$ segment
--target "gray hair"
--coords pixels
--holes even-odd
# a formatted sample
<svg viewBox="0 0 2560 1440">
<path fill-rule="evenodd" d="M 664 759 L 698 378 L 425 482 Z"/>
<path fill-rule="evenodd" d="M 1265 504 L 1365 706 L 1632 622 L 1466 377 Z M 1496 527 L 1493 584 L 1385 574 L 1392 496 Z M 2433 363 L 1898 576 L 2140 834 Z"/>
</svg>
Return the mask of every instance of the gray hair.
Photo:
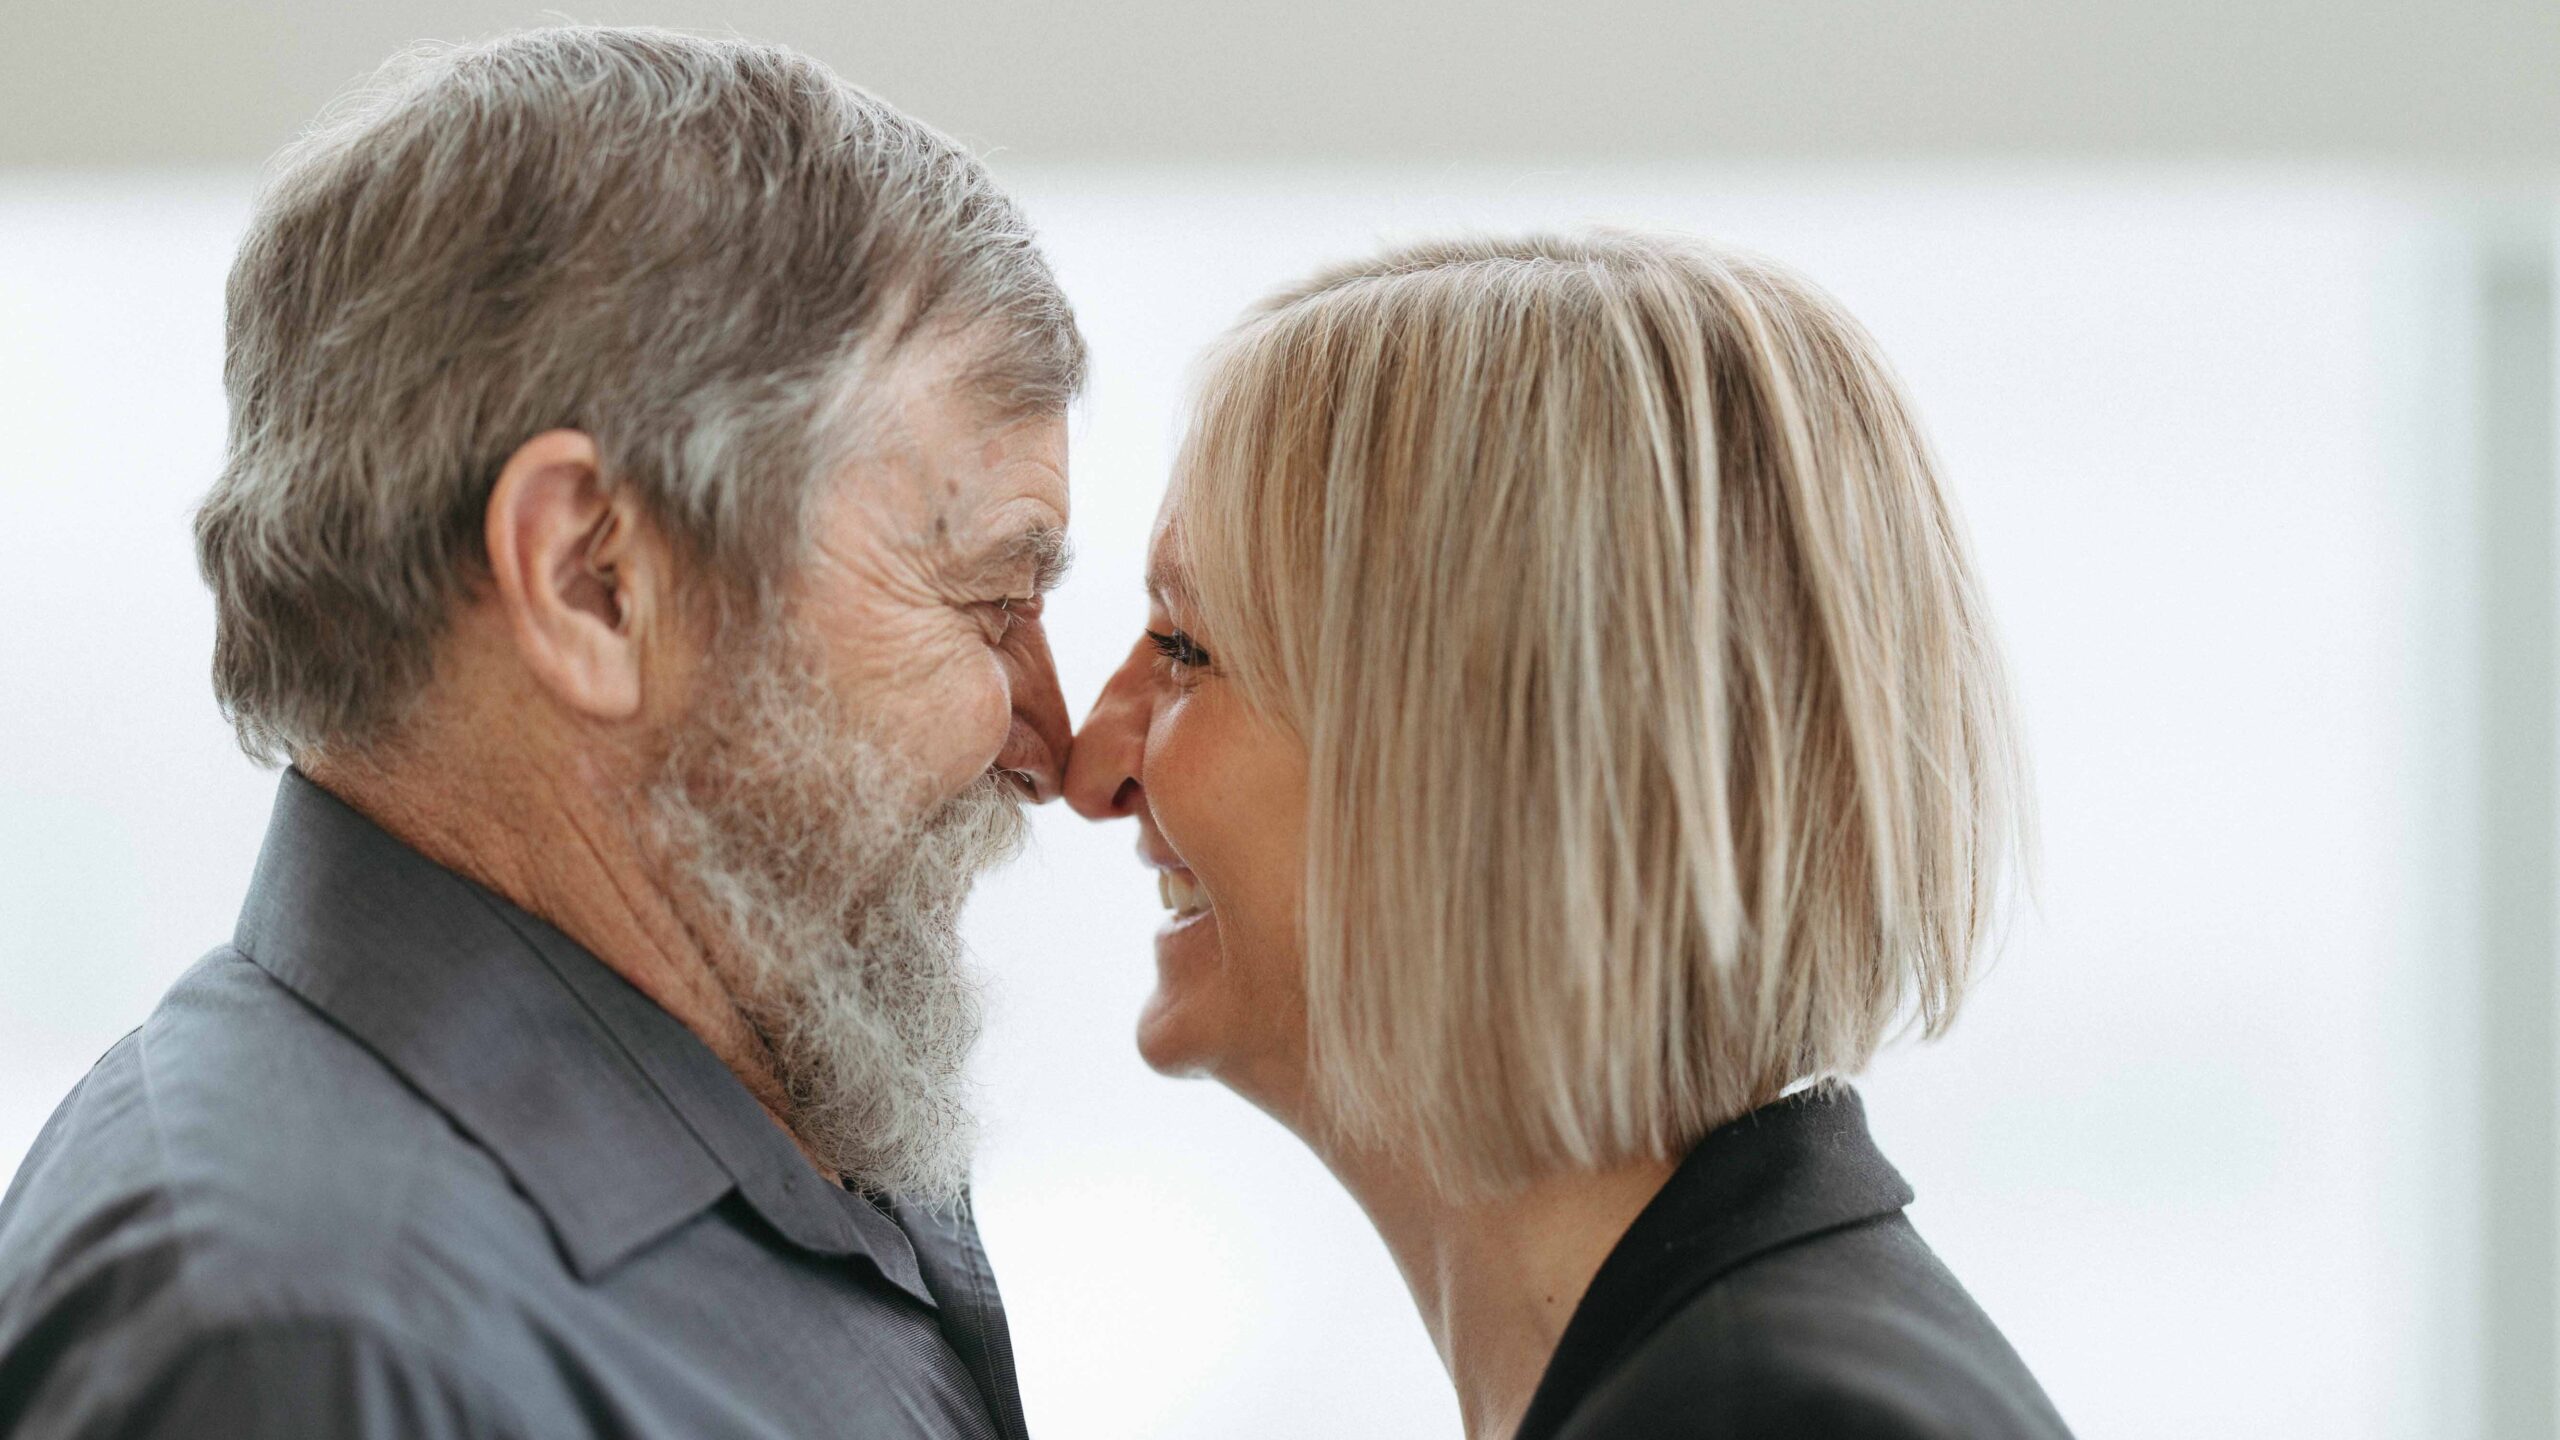
<svg viewBox="0 0 2560 1440">
<path fill-rule="evenodd" d="M 1070 312 L 1019 211 L 964 148 L 793 51 L 656 30 L 579 27 L 531 31 L 468 47 L 422 46 L 396 56 L 281 157 L 232 270 L 228 288 L 229 455 L 195 522 L 200 566 L 216 600 L 215 692 L 248 754 L 267 761 L 371 743 L 396 730 L 423 690 L 451 610 L 486 574 L 481 538 L 488 493 L 510 453 L 547 428 L 581 429 L 598 443 L 608 483 L 634 493 L 720 597 L 767 603 L 803 553 L 806 507 L 820 480 L 856 456 L 870 428 L 864 404 L 921 336 L 965 340 L 968 383 L 1004 414 L 1061 410 L 1081 387 L 1085 353 Z"/>
</svg>

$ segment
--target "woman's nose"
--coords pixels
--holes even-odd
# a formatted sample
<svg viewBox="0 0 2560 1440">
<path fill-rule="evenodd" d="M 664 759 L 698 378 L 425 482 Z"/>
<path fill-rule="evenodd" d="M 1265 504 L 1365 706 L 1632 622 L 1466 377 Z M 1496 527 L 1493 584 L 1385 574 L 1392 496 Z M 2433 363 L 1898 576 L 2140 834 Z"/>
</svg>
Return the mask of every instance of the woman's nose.
<svg viewBox="0 0 2560 1440">
<path fill-rule="evenodd" d="M 1072 740 L 1063 795 L 1070 808 L 1089 819 L 1106 820 L 1132 813 L 1140 788 L 1139 769 L 1152 709 L 1150 661 L 1143 638 L 1106 686 Z"/>
</svg>

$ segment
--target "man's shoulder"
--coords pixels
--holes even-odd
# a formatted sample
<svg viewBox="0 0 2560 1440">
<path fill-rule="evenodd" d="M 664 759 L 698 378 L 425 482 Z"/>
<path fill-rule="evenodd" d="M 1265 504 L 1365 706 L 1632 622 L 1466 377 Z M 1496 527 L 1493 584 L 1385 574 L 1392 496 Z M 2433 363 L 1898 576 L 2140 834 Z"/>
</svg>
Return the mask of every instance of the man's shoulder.
<svg viewBox="0 0 2560 1440">
<path fill-rule="evenodd" d="M 144 1023 L 109 1050 L 57 1108 L 0 1203 L 0 1348 L 41 1317 L 96 1326 L 168 1301 L 196 1329 L 361 1314 L 459 1265 L 472 1269 L 540 1234 L 539 1221 L 514 1193 L 498 1164 L 365 1048 L 235 950 L 211 953 L 183 976 Z"/>
<path fill-rule="evenodd" d="M 1891 1440 L 2068 1440 L 2067 1429 L 2015 1351 L 1899 1213 L 1816 1236 L 1754 1259 L 1681 1302 L 1624 1360 L 1578 1413 L 1566 1436 L 1644 1437 L 1833 1435 Z"/>
<path fill-rule="evenodd" d="M 96 1333 L 39 1336 L 0 1353 L 0 1432 L 57 1435 L 113 1435 L 138 1440 L 218 1434 L 244 1440 L 292 1440 L 325 1435 L 350 1440 L 461 1440 L 563 1433 L 555 1407 L 529 1411 L 519 1400 L 508 1367 L 488 1365 L 488 1354 L 427 1342 L 366 1317 L 315 1312 L 193 1325 L 127 1326 Z"/>
</svg>

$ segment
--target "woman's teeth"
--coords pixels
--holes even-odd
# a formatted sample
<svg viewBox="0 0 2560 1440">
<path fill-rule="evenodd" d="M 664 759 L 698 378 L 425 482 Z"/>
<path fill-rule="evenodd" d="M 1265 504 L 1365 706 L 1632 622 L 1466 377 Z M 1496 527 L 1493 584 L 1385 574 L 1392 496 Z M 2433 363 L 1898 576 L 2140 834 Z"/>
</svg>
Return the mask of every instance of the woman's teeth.
<svg viewBox="0 0 2560 1440">
<path fill-rule="evenodd" d="M 1160 898 L 1165 907 L 1175 912 L 1178 919 L 1209 910 L 1212 906 L 1205 890 L 1188 872 L 1181 873 L 1159 870 L 1158 874 Z"/>
</svg>

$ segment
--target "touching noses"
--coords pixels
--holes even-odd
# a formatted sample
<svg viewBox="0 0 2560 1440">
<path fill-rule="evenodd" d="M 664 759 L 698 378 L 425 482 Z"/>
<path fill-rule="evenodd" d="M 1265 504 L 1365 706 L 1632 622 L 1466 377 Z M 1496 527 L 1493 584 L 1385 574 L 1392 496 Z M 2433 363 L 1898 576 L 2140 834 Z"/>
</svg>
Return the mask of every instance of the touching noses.
<svg viewBox="0 0 2560 1440">
<path fill-rule="evenodd" d="M 1147 640 L 1141 638 L 1121 667 L 1112 675 L 1073 741 L 1063 793 L 1071 809 L 1088 819 L 1105 820 L 1133 813 L 1141 788 L 1138 772 L 1152 711 L 1151 658 Z"/>
<path fill-rule="evenodd" d="M 1007 677 L 1012 704 L 1008 732 L 993 765 L 1022 777 L 1035 803 L 1044 803 L 1060 794 L 1067 765 L 1071 729 L 1052 654 L 1037 614 L 1015 617 L 996 650 Z"/>
</svg>

